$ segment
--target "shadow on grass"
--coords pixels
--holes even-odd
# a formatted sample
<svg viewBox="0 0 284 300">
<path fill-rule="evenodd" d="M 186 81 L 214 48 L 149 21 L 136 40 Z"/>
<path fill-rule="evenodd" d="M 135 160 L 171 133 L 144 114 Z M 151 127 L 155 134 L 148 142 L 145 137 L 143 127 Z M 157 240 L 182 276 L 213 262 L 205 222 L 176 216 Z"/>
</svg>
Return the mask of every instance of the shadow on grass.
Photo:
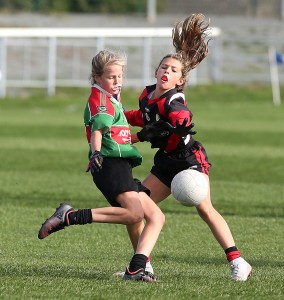
<svg viewBox="0 0 284 300">
<path fill-rule="evenodd" d="M 233 211 L 228 208 L 228 210 L 223 208 L 219 209 L 217 208 L 218 212 L 225 217 L 226 216 L 252 217 L 269 219 L 270 218 L 276 218 L 283 219 L 283 215 L 282 210 L 277 207 L 263 207 L 259 206 L 261 207 L 247 207 L 245 211 L 241 206 L 238 210 L 238 208 L 233 210 Z M 194 207 L 187 207 L 176 204 L 177 207 L 169 208 L 170 207 L 164 208 L 162 208 L 162 211 L 166 214 L 185 215 L 189 214 L 190 215 L 199 215 Z"/>
<path fill-rule="evenodd" d="M 169 261 L 173 263 L 181 264 L 198 265 L 223 265 L 227 263 L 225 259 L 216 258 L 199 256 L 186 256 L 188 257 L 182 256 L 176 256 L 165 254 L 157 254 L 155 258 L 158 262 L 159 260 L 164 261 Z M 264 267 L 279 268 L 283 268 L 284 266 L 284 262 L 280 261 L 264 260 L 248 259 L 249 263 L 254 267 Z"/>
<path fill-rule="evenodd" d="M 21 265 L 13 266 L 8 264 L 0 266 L 0 277 L 40 277 L 61 278 L 72 278 L 98 280 L 98 281 L 103 280 L 109 280 L 112 276 L 112 272 L 104 269 L 99 270 L 92 267 L 86 268 L 82 268 L 75 266 L 77 265 L 70 264 L 70 266 L 45 266 L 25 265 Z"/>
</svg>

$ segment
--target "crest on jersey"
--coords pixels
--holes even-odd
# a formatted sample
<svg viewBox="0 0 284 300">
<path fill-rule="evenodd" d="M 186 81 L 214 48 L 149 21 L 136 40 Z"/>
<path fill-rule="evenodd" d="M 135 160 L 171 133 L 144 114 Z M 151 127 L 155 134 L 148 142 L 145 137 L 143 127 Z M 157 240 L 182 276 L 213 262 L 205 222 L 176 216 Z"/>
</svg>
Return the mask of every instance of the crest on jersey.
<svg viewBox="0 0 284 300">
<path fill-rule="evenodd" d="M 107 111 L 107 107 L 105 106 L 99 105 L 101 106 L 97 106 L 98 111 L 102 112 L 106 112 Z"/>
</svg>

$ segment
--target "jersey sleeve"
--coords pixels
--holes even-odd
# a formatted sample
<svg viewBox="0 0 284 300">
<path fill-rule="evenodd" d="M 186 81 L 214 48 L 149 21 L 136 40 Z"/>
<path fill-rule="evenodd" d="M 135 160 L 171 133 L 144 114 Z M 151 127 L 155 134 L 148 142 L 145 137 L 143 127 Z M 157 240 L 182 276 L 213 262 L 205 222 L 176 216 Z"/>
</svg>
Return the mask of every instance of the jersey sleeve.
<svg viewBox="0 0 284 300">
<path fill-rule="evenodd" d="M 124 113 L 128 122 L 131 126 L 136 126 L 143 127 L 144 125 L 143 116 L 141 110 L 128 110 L 130 111 L 125 111 Z"/>
<path fill-rule="evenodd" d="M 98 113 L 92 117 L 91 120 L 91 128 L 92 132 L 96 130 L 100 130 L 104 128 L 105 128 L 104 132 L 108 131 L 111 127 L 113 123 L 113 119 L 115 119 L 110 115 L 108 114 Z"/>
<path fill-rule="evenodd" d="M 104 105 L 95 97 L 90 97 L 85 110 L 84 120 L 85 126 L 86 126 L 90 127 L 91 131 L 92 131 L 98 130 L 106 128 L 106 132 L 112 125 L 114 118 L 114 108 L 109 99 L 105 99 Z"/>
<path fill-rule="evenodd" d="M 165 110 L 168 118 L 170 122 L 173 126 L 176 126 L 177 121 L 181 124 L 184 120 L 186 117 L 188 120 L 187 125 L 189 125 L 191 121 L 192 117 L 192 113 L 186 105 L 185 99 L 181 97 L 180 98 L 176 98 L 170 101 L 165 102 Z"/>
</svg>

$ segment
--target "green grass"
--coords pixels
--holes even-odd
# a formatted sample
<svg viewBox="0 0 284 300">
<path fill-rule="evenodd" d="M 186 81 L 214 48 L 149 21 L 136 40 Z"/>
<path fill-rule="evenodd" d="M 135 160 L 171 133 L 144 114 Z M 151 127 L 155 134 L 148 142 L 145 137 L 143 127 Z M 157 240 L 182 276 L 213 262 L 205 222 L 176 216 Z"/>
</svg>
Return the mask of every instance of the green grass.
<svg viewBox="0 0 284 300">
<path fill-rule="evenodd" d="M 75 208 L 102 207 L 107 203 L 92 183 L 90 174 L 84 173 L 87 162 L 87 147 L 83 125 L 83 110 L 90 89 L 59 90 L 56 97 L 48 98 L 39 92 L 34 92 L 27 97 L 0 99 L 0 299 L 198 299 L 283 299 L 284 295 L 284 241 L 283 237 L 284 219 L 284 106 L 276 107 L 272 104 L 270 87 L 213 85 L 190 88 L 187 92 L 188 103 L 193 112 L 197 139 L 201 141 L 206 149 L 212 164 L 211 175 L 211 191 L 214 205 L 229 223 L 237 245 L 246 259 L 253 265 L 254 275 L 248 282 L 234 282 L 229 278 L 230 271 L 223 252 L 213 237 L 207 226 L 198 216 L 194 208 L 188 208 L 178 205 L 171 196 L 160 205 L 166 216 L 166 223 L 152 255 L 152 261 L 157 275 L 162 279 L 162 283 L 125 282 L 112 276 L 113 272 L 123 269 L 133 255 L 124 225 L 96 224 L 68 228 L 41 241 L 36 237 L 41 224 L 54 210 L 61 201 L 70 201 Z M 143 165 L 134 169 L 135 176 L 143 179 L 149 172 L 154 152 L 146 142 L 137 145 L 144 157 Z M 134 90 L 123 90 L 124 106 L 128 109 L 136 107 L 139 92 Z"/>
</svg>

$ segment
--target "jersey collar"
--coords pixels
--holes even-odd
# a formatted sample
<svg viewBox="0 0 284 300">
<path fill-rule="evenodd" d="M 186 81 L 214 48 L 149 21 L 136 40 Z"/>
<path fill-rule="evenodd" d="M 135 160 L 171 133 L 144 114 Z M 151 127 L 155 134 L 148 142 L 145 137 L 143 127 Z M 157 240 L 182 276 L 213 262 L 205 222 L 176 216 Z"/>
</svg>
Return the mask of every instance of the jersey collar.
<svg viewBox="0 0 284 300">
<path fill-rule="evenodd" d="M 112 102 L 113 100 L 118 106 L 120 103 L 120 95 L 118 95 L 118 99 L 117 99 L 111 94 L 103 89 L 103 88 L 96 84 L 93 84 L 92 87 L 96 88 L 102 92 L 104 93 L 111 98 Z"/>
</svg>

